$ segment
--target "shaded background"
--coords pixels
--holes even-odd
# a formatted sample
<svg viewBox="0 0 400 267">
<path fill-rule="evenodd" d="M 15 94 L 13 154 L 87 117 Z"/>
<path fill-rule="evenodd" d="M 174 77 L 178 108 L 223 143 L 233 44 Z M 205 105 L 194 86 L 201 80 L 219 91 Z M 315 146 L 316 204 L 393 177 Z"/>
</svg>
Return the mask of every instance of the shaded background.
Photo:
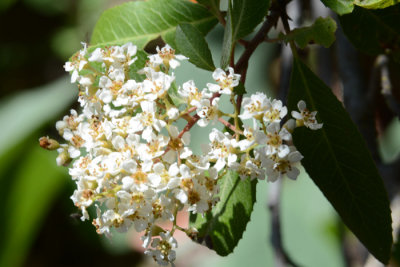
<svg viewBox="0 0 400 267">
<path fill-rule="evenodd" d="M 81 222 L 76 214 L 77 210 L 70 199 L 75 186 L 69 177 L 66 168 L 56 166 L 55 159 L 58 153 L 42 150 L 38 145 L 39 136 L 48 135 L 57 138 L 55 123 L 72 107 L 76 108 L 77 88 L 70 84 L 68 75 L 62 69 L 69 56 L 81 48 L 80 42 L 88 42 L 93 26 L 103 10 L 125 1 L 99 0 L 1 0 L 0 5 L 0 128 L 0 197 L 2 205 L 0 216 L 0 266 L 154 266 L 152 260 L 142 256 L 137 235 L 133 232 L 123 235 L 116 233 L 111 241 L 97 235 L 94 228 L 89 221 Z M 346 261 L 343 255 L 343 228 L 333 209 L 309 178 L 303 172 L 296 182 L 285 180 L 282 197 L 282 228 L 284 245 L 292 258 L 302 266 L 344 266 Z M 176 266 L 274 266 L 273 250 L 269 243 L 270 219 L 267 207 L 268 185 L 264 180 L 258 183 L 257 200 L 251 220 L 243 237 L 233 254 L 223 258 L 183 237 L 179 244 Z M 272 96 L 280 83 L 282 60 L 277 58 L 282 50 L 281 46 L 262 44 L 252 57 L 246 85 L 249 93 L 261 90 Z M 326 74 L 330 67 L 335 66 L 332 54 L 335 50 L 334 46 L 331 50 L 315 48 L 306 51 L 321 77 L 340 93 L 341 86 L 333 72 Z M 381 154 L 388 163 L 396 159 L 400 150 L 400 127 L 397 119 L 389 120 L 387 130 L 383 131 L 379 141 Z M 176 72 L 178 85 L 187 80 L 195 73 L 195 82 L 201 89 L 211 79 L 210 74 L 185 63 Z M 220 57 L 220 49 L 224 29 L 217 27 L 207 36 L 216 63 Z M 192 132 L 193 147 L 198 153 L 200 144 L 208 141 L 206 131 L 195 126 Z M 319 68 L 318 59 L 325 56 L 327 61 L 321 62 L 326 68 Z"/>
</svg>

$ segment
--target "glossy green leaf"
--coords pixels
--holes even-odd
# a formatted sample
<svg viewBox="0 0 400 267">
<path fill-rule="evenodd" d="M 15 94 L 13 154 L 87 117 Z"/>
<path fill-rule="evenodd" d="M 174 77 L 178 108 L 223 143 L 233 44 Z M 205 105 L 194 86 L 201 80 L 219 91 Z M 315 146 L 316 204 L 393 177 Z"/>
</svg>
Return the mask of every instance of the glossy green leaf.
<svg viewBox="0 0 400 267">
<path fill-rule="evenodd" d="M 398 4 L 400 1 L 398 0 L 355 0 L 354 3 L 354 4 L 365 8 L 372 9 L 381 9 Z"/>
<path fill-rule="evenodd" d="M 348 114 L 329 88 L 303 63 L 299 59 L 294 59 L 288 103 L 290 111 L 296 109 L 297 102 L 302 99 L 306 101 L 308 109 L 318 111 L 317 117 L 319 122 L 323 122 L 323 129 L 313 131 L 303 127 L 296 129 L 293 135 L 294 144 L 304 156 L 302 163 L 308 174 L 330 202 L 348 227 L 377 259 L 384 263 L 388 263 L 392 242 L 391 215 L 388 198 L 380 175 L 360 133 Z"/>
<path fill-rule="evenodd" d="M 190 62 L 200 68 L 211 71 L 215 70 L 215 65 L 214 65 L 211 52 L 205 39 L 199 30 L 195 27 L 190 24 L 181 24 L 177 27 L 176 34 L 176 46 L 180 53 L 188 57 Z"/>
<path fill-rule="evenodd" d="M 311 26 L 299 28 L 293 30 L 287 35 L 281 35 L 281 38 L 286 42 L 293 40 L 300 48 L 304 48 L 311 42 L 319 44 L 325 47 L 329 47 L 335 40 L 335 32 L 337 28 L 336 22 L 332 18 L 328 17 L 329 18 L 323 18 L 319 17 Z"/>
<path fill-rule="evenodd" d="M 199 232 L 196 241 L 203 244 L 216 251 L 219 255 L 224 256 L 230 254 L 237 245 L 241 238 L 248 222 L 256 199 L 256 186 L 257 180 L 250 181 L 249 179 L 241 180 L 237 173 L 230 171 L 219 181 L 220 189 L 220 200 L 217 205 L 213 208 L 211 212 L 206 213 L 204 217 L 198 214 L 191 214 L 190 219 L 190 226 L 196 228 Z"/>
<path fill-rule="evenodd" d="M 14 177 L 6 177 L 13 180 L 12 186 L 7 191 L 8 195 L 2 212 L 5 214 L 2 226 L 4 234 L 0 241 L 0 266 L 20 266 L 23 262 L 27 252 L 35 237 L 35 234 L 39 227 L 41 220 L 51 206 L 52 202 L 54 198 L 62 187 L 67 182 L 65 170 L 55 165 L 55 155 L 41 148 L 35 143 L 33 147 L 31 146 L 26 147 L 25 158 L 20 158 L 19 163 L 19 168 Z"/>
<path fill-rule="evenodd" d="M 263 19 L 267 14 L 268 9 L 270 4 L 270 0 L 230 0 L 229 3 L 228 12 L 227 16 L 223 42 L 223 48 L 221 60 L 221 67 L 225 68 L 229 63 L 231 52 L 233 48 L 236 41 L 246 36 L 251 33 L 254 29 Z"/>
<path fill-rule="evenodd" d="M 164 39 L 164 41 L 174 47 L 175 31 L 177 26 L 181 23 L 189 23 L 195 26 L 204 36 L 217 22 L 215 16 L 202 6 L 185 0 L 151 0 L 147 1 L 136 1 L 125 3 L 105 11 L 100 18 L 97 23 L 92 34 L 91 45 L 120 45 L 131 41 L 141 49 L 150 41 L 160 36 Z"/>
<path fill-rule="evenodd" d="M 398 62 L 400 62 L 400 25 L 399 21 L 400 15 L 400 4 L 395 6 L 390 7 L 380 10 L 370 10 L 358 7 L 355 8 L 353 13 L 346 15 L 340 17 L 340 22 L 347 37 L 353 44 L 358 49 L 366 53 L 374 55 L 385 53 L 389 55 Z"/>
</svg>

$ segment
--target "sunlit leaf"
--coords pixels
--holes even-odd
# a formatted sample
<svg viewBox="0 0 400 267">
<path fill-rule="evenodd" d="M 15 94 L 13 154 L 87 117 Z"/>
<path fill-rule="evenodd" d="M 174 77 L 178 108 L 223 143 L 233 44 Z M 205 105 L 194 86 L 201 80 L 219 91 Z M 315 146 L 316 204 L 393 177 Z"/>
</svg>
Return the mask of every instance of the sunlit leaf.
<svg viewBox="0 0 400 267">
<path fill-rule="evenodd" d="M 365 8 L 372 9 L 381 9 L 398 4 L 400 1 L 398 0 L 355 0 L 354 3 L 354 4 Z"/>
<path fill-rule="evenodd" d="M 395 5 L 399 3 L 400 3 L 399 0 L 321 0 L 324 4 L 326 6 L 330 8 L 335 12 L 340 15 L 348 14 L 353 12 L 354 8 L 354 6 L 359 6 L 370 9 L 381 9 Z"/>
<path fill-rule="evenodd" d="M 213 208 L 211 212 L 206 213 L 204 217 L 201 215 L 195 214 L 190 216 L 190 226 L 195 227 L 199 232 L 196 241 L 205 245 L 214 250 L 220 255 L 225 256 L 231 253 L 241 239 L 246 226 L 250 219 L 250 217 L 256 197 L 255 193 L 257 180 L 251 181 L 248 179 L 242 181 L 236 172 L 230 171 L 219 181 L 220 189 L 220 202 Z"/>
<path fill-rule="evenodd" d="M 181 23 L 189 23 L 196 27 L 204 36 L 217 22 L 215 16 L 202 6 L 185 0 L 150 0 L 148 1 L 136 1 L 125 3 L 105 11 L 97 22 L 92 35 L 91 44 L 100 46 L 109 45 L 120 45 L 129 42 L 136 44 L 140 50 L 150 41 L 160 36 L 170 45 L 175 46 L 175 31 L 177 26 Z"/>
<path fill-rule="evenodd" d="M 323 18 L 319 17 L 311 26 L 299 28 L 295 29 L 286 35 L 281 34 L 281 38 L 286 42 L 293 40 L 300 48 L 304 48 L 311 42 L 321 45 L 325 47 L 329 47 L 335 40 L 335 32 L 337 27 L 336 23 L 333 19 L 329 17 L 327 18 Z"/>
<path fill-rule="evenodd" d="M 201 33 L 193 26 L 189 24 L 181 24 L 177 27 L 176 34 L 176 45 L 179 51 L 184 55 L 189 58 L 189 61 L 198 67 L 206 70 L 213 71 L 215 68 L 212 58 L 211 52 L 205 39 Z"/>
<path fill-rule="evenodd" d="M 294 144 L 304 156 L 302 163 L 308 174 L 330 202 L 348 227 L 377 259 L 384 263 L 388 263 L 392 242 L 391 215 L 388 198 L 380 175 L 361 135 L 342 105 L 333 94 L 331 90 L 303 63 L 299 59 L 294 60 L 288 103 L 291 110 L 296 109 L 297 102 L 301 99 L 305 100 L 309 109 L 318 111 L 317 117 L 319 121 L 323 123 L 323 129 L 313 131 L 303 127 L 296 129 L 293 135 Z"/>
<path fill-rule="evenodd" d="M 341 15 L 353 12 L 354 5 L 352 0 L 321 0 L 324 4 L 326 6 L 330 8 L 335 12 L 340 15 Z"/>
</svg>

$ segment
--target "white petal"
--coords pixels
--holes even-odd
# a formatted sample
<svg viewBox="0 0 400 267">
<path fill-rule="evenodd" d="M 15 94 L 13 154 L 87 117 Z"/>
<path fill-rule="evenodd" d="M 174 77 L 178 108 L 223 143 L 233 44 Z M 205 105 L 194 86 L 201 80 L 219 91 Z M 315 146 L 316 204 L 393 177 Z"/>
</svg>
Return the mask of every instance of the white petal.
<svg viewBox="0 0 400 267">
<path fill-rule="evenodd" d="M 287 174 L 288 177 L 293 180 L 296 180 L 298 176 L 300 173 L 300 172 L 296 167 L 292 167 L 291 170 L 288 171 Z"/>
<path fill-rule="evenodd" d="M 188 145 L 190 144 L 190 134 L 189 132 L 185 132 L 182 137 L 182 143 L 187 146 Z"/>
<path fill-rule="evenodd" d="M 213 167 L 216 169 L 217 169 L 218 172 L 224 168 L 226 164 L 225 160 L 223 159 L 221 159 L 219 158 L 216 163 Z"/>
<path fill-rule="evenodd" d="M 299 120 L 303 119 L 302 115 L 298 112 L 296 111 L 292 111 L 291 113 L 292 117 Z"/>
<path fill-rule="evenodd" d="M 130 190 L 130 189 L 134 183 L 134 181 L 131 177 L 127 176 L 123 178 L 122 181 L 123 187 L 121 187 L 125 190 Z"/>
<path fill-rule="evenodd" d="M 178 118 L 179 116 L 179 110 L 176 108 L 171 108 L 169 109 L 167 114 L 170 119 L 174 120 Z"/>
<path fill-rule="evenodd" d="M 191 150 L 187 147 L 184 147 L 180 152 L 180 158 L 185 159 L 189 157 L 193 154 Z"/>
<path fill-rule="evenodd" d="M 176 138 L 177 138 L 179 134 L 179 130 L 178 129 L 175 125 L 171 125 L 169 128 L 169 133 L 171 137 L 175 139 Z"/>
<path fill-rule="evenodd" d="M 176 158 L 176 151 L 172 150 L 169 150 L 168 152 L 164 154 L 163 159 L 165 161 L 171 164 L 175 162 Z"/>
<path fill-rule="evenodd" d="M 136 172 L 137 164 L 135 161 L 130 159 L 131 160 L 127 160 L 123 162 L 122 167 L 124 170 L 130 173 L 132 173 Z"/>
<path fill-rule="evenodd" d="M 288 160 L 291 162 L 297 162 L 302 160 L 303 158 L 303 157 L 300 152 L 296 151 L 291 153 L 288 156 Z"/>
<path fill-rule="evenodd" d="M 279 148 L 278 155 L 280 158 L 284 158 L 285 156 L 289 154 L 290 150 L 288 146 L 286 145 L 281 145 Z"/>
<path fill-rule="evenodd" d="M 207 86 L 210 92 L 215 93 L 220 91 L 221 87 L 218 85 L 210 83 L 207 83 Z"/>
<path fill-rule="evenodd" d="M 306 109 L 306 103 L 302 100 L 301 99 L 298 103 L 298 105 L 297 105 L 300 111 L 302 111 Z"/>
<path fill-rule="evenodd" d="M 156 187 L 160 184 L 161 180 L 161 177 L 159 175 L 152 173 L 151 172 L 148 176 L 148 178 L 149 182 L 153 185 L 152 186 Z"/>
<path fill-rule="evenodd" d="M 175 197 L 183 204 L 186 204 L 188 199 L 188 197 L 186 193 L 186 192 L 183 191 L 183 190 L 179 190 L 175 193 Z"/>
</svg>

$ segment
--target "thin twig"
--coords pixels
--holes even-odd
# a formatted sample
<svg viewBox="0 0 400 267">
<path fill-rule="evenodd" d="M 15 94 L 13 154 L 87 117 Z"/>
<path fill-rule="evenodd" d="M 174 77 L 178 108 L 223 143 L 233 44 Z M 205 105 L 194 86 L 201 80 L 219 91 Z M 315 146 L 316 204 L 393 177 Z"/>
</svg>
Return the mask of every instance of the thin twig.
<svg viewBox="0 0 400 267">
<path fill-rule="evenodd" d="M 246 76 L 249 60 L 251 56 L 254 52 L 257 47 L 266 39 L 269 32 L 272 28 L 277 22 L 279 18 L 279 13 L 280 8 L 274 1 L 274 3 L 270 10 L 270 16 L 269 14 L 259 30 L 253 38 L 253 39 L 247 42 L 245 46 L 245 50 L 237 62 L 234 66 L 235 72 L 241 74 L 241 81 L 244 85 L 246 78 Z M 239 95 L 237 98 L 237 109 L 240 111 L 241 106 L 243 97 Z"/>
<path fill-rule="evenodd" d="M 242 134 L 241 135 L 244 133 L 239 129 L 236 129 L 236 127 L 230 123 L 226 121 L 222 118 L 218 118 L 218 122 L 219 121 L 225 126 L 232 130 L 234 132 L 238 134 Z"/>
<path fill-rule="evenodd" d="M 191 129 L 194 125 L 200 118 L 197 114 L 192 117 L 193 119 L 187 123 L 187 124 L 184 128 L 180 133 L 178 136 L 178 138 L 182 138 L 183 134 Z"/>
<path fill-rule="evenodd" d="M 238 73 L 242 74 L 243 70 L 247 68 L 250 57 L 258 46 L 260 44 L 264 41 L 268 33 L 277 22 L 279 18 L 280 14 L 280 13 L 276 8 L 272 7 L 271 6 L 271 10 L 270 14 L 265 21 L 262 26 L 252 40 L 248 42 L 248 43 L 245 50 L 237 62 L 235 66 L 235 72 Z"/>
</svg>

